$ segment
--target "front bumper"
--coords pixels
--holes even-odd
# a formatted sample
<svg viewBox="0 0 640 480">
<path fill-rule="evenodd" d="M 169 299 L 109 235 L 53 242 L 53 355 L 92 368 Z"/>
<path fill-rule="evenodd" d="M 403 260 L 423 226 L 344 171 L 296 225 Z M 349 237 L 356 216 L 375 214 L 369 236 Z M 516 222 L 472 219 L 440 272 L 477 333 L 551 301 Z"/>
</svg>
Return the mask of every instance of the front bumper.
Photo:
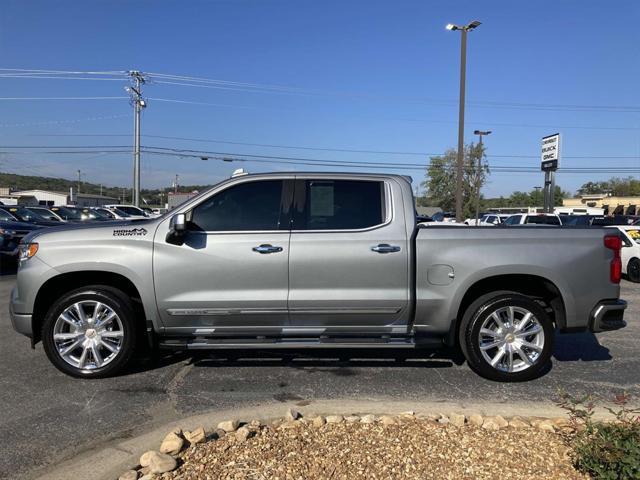
<svg viewBox="0 0 640 480">
<path fill-rule="evenodd" d="M 627 307 L 627 302 L 620 299 L 613 300 L 607 300 L 599 302 L 593 310 L 590 316 L 589 325 L 590 331 L 596 333 L 600 332 L 620 329 L 625 327 L 626 323 L 623 318 L 624 316 L 624 311 Z"/>
<path fill-rule="evenodd" d="M 10 303 L 9 312 L 10 310 L 10 316 L 13 328 L 19 333 L 28 337 L 31 338 L 33 337 L 32 321 L 32 314 L 19 314 L 14 312 L 13 305 L 14 304 Z"/>
</svg>

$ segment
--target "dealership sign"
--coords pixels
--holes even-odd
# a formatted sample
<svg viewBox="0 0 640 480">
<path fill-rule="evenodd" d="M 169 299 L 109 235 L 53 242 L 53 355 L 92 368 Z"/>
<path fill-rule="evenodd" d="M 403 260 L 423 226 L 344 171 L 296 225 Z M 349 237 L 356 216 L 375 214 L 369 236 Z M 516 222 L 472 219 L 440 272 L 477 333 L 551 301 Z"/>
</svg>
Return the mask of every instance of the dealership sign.
<svg viewBox="0 0 640 480">
<path fill-rule="evenodd" d="M 560 154 L 560 133 L 550 135 L 542 138 L 541 165 L 541 171 L 554 171 L 558 169 Z"/>
</svg>

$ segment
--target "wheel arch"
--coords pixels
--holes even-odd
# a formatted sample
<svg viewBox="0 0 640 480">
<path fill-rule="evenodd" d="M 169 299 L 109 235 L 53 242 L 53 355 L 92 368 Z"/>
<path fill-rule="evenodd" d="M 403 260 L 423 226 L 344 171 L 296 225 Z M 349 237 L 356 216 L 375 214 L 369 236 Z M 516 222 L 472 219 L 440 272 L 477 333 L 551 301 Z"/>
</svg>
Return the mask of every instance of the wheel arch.
<svg viewBox="0 0 640 480">
<path fill-rule="evenodd" d="M 517 293 L 531 297 L 539 301 L 548 312 L 556 327 L 562 329 L 567 328 L 566 307 L 561 291 L 555 283 L 544 277 L 533 274 L 500 274 L 483 278 L 470 285 L 465 292 L 460 302 L 449 332 L 446 339 L 446 344 L 455 347 L 458 343 L 459 330 L 462 319 L 466 311 L 472 303 L 480 297 L 492 292 L 505 291 Z"/>
<path fill-rule="evenodd" d="M 64 294 L 82 287 L 92 285 L 102 285 L 120 290 L 132 300 L 135 315 L 141 326 L 141 334 L 145 328 L 146 314 L 140 291 L 132 281 L 122 274 L 105 271 L 88 270 L 75 272 L 63 273 L 50 278 L 41 286 L 35 298 L 32 319 L 32 344 L 39 342 L 43 322 L 48 310 L 55 300 Z"/>
</svg>

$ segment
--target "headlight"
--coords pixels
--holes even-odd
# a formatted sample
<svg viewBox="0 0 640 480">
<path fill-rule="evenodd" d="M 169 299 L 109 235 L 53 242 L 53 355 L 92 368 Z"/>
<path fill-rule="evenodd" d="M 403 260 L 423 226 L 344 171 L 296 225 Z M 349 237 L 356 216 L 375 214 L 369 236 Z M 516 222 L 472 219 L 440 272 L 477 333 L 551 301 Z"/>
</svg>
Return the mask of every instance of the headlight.
<svg viewBox="0 0 640 480">
<path fill-rule="evenodd" d="M 32 257 L 37 253 L 38 249 L 38 243 L 28 243 L 24 244 L 19 244 L 19 251 L 18 258 L 20 262 L 25 261 Z"/>
</svg>

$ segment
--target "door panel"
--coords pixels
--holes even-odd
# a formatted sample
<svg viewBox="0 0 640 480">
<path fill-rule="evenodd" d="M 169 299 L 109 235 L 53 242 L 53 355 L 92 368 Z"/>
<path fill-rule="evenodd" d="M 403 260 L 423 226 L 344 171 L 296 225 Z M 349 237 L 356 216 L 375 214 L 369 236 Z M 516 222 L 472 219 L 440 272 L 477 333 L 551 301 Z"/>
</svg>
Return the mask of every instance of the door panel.
<svg viewBox="0 0 640 480">
<path fill-rule="evenodd" d="M 290 242 L 289 300 L 290 322 L 295 326 L 347 328 L 351 326 L 376 327 L 406 324 L 409 300 L 409 267 L 408 244 L 402 202 L 391 203 L 390 195 L 398 185 L 378 182 L 383 198 L 379 210 L 369 208 L 375 201 L 375 189 L 358 185 L 354 183 L 341 185 L 323 181 L 314 186 L 311 180 L 297 181 L 294 205 L 294 224 Z M 362 228 L 346 230 L 351 225 Z M 308 226 L 316 230 L 299 230 Z"/>
<path fill-rule="evenodd" d="M 157 303 L 165 327 L 231 327 L 242 328 L 250 326 L 265 327 L 286 325 L 288 321 L 287 307 L 288 277 L 289 231 L 281 232 L 233 234 L 220 234 L 201 232 L 188 232 L 183 245 L 174 245 L 161 241 L 156 244 L 154 255 L 154 273 Z M 264 244 L 281 247 L 282 251 L 266 254 L 257 252 L 252 249 Z M 158 238 L 165 237 L 159 232 Z"/>
<path fill-rule="evenodd" d="M 205 198 L 195 206 L 183 212 L 187 218 L 187 228 L 182 243 L 177 245 L 167 241 L 170 219 L 163 222 L 156 233 L 154 249 L 154 276 L 157 306 L 164 325 L 176 333 L 213 333 L 213 329 L 236 330 L 249 329 L 253 335 L 262 328 L 280 328 L 288 324 L 287 298 L 288 292 L 288 268 L 291 208 L 293 189 L 292 180 L 254 179 L 243 179 L 236 181 Z"/>
</svg>

